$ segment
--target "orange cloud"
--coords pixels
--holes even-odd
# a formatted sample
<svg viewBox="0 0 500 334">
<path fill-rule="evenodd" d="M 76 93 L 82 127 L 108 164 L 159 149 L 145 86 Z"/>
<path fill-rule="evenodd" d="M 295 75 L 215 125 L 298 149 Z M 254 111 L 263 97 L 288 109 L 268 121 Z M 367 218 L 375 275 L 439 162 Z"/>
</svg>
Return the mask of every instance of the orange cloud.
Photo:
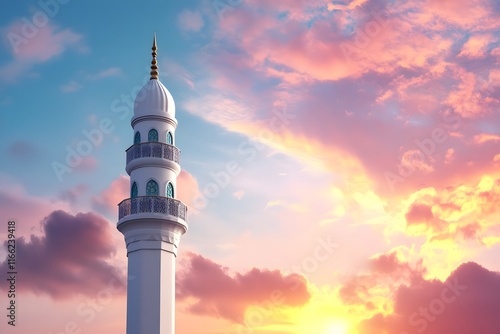
<svg viewBox="0 0 500 334">
<path fill-rule="evenodd" d="M 474 186 L 466 186 L 466 185 L 451 187 L 437 191 L 433 188 L 423 189 L 413 194 L 405 215 L 407 226 L 407 230 L 410 235 L 426 235 L 429 241 L 450 239 L 455 240 L 475 240 L 483 244 L 488 237 L 492 228 L 498 227 L 498 204 L 500 200 L 500 179 L 494 179 L 489 176 L 483 176 L 480 182 Z"/>
<path fill-rule="evenodd" d="M 499 135 L 483 133 L 475 136 L 474 137 L 474 142 L 477 144 L 482 144 L 490 141 L 494 141 L 495 142 L 500 140 L 500 136 Z"/>
<path fill-rule="evenodd" d="M 408 284 L 409 282 L 421 280 L 426 271 L 422 264 L 422 259 L 413 264 L 403 260 L 404 256 L 400 251 L 395 250 L 388 253 L 376 255 L 369 262 L 369 272 L 365 274 L 361 274 L 348 278 L 342 285 L 339 290 L 339 297 L 345 303 L 351 305 L 362 305 L 367 311 L 380 310 L 390 307 L 389 301 L 393 291 L 402 284 Z"/>
</svg>

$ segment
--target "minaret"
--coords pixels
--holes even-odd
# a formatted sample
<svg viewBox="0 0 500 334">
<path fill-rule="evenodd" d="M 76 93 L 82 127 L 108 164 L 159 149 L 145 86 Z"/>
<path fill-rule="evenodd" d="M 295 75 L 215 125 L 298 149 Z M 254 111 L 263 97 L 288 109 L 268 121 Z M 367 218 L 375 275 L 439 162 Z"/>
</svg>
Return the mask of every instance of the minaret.
<svg viewBox="0 0 500 334">
<path fill-rule="evenodd" d="M 119 220 L 116 228 L 124 235 L 127 249 L 128 263 L 127 310 L 127 334 L 175 334 L 175 261 L 181 235 L 186 232 L 188 227 L 186 222 L 187 206 L 175 198 L 177 194 L 176 179 L 181 169 L 179 163 L 180 151 L 175 145 L 175 130 L 178 124 L 175 115 L 175 104 L 171 94 L 158 79 L 156 54 L 157 48 L 155 35 L 152 48 L 151 77 L 136 97 L 131 125 L 134 131 L 133 145 L 126 150 L 126 171 L 130 176 L 130 198 L 122 201 L 119 205 Z"/>
</svg>

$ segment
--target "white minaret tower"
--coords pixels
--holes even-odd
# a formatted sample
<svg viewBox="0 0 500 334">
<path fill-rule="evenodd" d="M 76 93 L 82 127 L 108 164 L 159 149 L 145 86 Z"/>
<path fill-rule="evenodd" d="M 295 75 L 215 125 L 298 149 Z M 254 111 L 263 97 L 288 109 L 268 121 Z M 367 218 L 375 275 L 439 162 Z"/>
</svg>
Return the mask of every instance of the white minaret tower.
<svg viewBox="0 0 500 334">
<path fill-rule="evenodd" d="M 119 205 L 119 219 L 117 229 L 124 235 L 127 249 L 128 263 L 127 316 L 127 334 L 175 334 L 175 261 L 180 238 L 188 229 L 186 221 L 187 206 L 175 198 L 177 194 L 176 179 L 181 169 L 179 163 L 180 151 L 175 145 L 175 131 L 177 124 L 175 116 L 175 104 L 171 94 L 158 79 L 156 55 L 156 37 L 155 35 L 152 49 L 151 78 L 138 94 L 135 101 L 134 112 L 131 122 L 134 133 L 133 145 L 127 149 L 126 170 L 130 177 L 130 198 L 122 201 Z"/>
</svg>

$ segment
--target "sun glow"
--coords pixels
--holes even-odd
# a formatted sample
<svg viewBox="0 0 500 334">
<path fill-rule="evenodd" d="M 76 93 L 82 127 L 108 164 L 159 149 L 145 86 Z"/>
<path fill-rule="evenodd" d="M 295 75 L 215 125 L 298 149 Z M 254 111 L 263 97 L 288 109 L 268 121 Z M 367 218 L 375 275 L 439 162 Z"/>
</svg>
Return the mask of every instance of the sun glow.
<svg viewBox="0 0 500 334">
<path fill-rule="evenodd" d="M 324 334 L 349 334 L 349 329 L 346 323 L 338 321 L 337 321 L 328 325 Z"/>
</svg>

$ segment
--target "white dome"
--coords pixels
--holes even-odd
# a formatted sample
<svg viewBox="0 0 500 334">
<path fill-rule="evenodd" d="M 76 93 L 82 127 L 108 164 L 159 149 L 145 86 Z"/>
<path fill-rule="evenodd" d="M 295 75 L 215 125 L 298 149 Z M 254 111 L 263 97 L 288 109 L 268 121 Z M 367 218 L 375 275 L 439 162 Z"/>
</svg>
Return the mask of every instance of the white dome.
<svg viewBox="0 0 500 334">
<path fill-rule="evenodd" d="M 137 95 L 134 105 L 134 114 L 133 119 L 145 116 L 159 116 L 175 118 L 175 103 L 173 97 L 164 85 L 157 79 L 150 79 Z"/>
</svg>

